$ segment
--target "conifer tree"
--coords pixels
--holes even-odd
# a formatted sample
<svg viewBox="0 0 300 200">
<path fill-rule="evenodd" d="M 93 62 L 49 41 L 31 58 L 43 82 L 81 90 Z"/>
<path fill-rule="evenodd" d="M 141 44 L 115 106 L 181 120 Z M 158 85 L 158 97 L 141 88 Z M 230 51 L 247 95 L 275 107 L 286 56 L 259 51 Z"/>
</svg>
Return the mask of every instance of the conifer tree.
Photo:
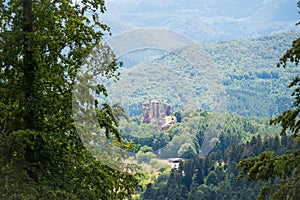
<svg viewBox="0 0 300 200">
<path fill-rule="evenodd" d="M 300 109 L 300 77 L 297 75 L 288 87 L 294 89 L 292 95 L 295 99 L 293 103 L 293 108 L 285 111 L 278 117 L 270 121 L 271 124 L 280 124 L 282 128 L 281 135 L 285 136 L 289 131 L 294 137 L 294 143 L 297 148 L 282 155 L 277 155 L 273 152 L 264 152 L 257 156 L 252 158 L 248 158 L 239 162 L 237 166 L 243 169 L 239 177 L 247 176 L 248 180 L 268 183 L 262 187 L 258 199 L 265 199 L 269 198 L 274 199 L 288 199 L 295 200 L 300 198 L 300 151 L 299 146 L 300 136 L 299 132 L 300 128 L 300 121 L 299 117 Z M 298 67 L 300 56 L 300 38 L 299 38 L 293 42 L 292 47 L 288 50 L 286 52 L 280 60 L 277 66 L 290 67 L 288 63 L 294 63 Z M 279 146 L 278 138 L 274 142 L 274 146 Z M 296 4 L 300 7 L 300 1 Z"/>
</svg>

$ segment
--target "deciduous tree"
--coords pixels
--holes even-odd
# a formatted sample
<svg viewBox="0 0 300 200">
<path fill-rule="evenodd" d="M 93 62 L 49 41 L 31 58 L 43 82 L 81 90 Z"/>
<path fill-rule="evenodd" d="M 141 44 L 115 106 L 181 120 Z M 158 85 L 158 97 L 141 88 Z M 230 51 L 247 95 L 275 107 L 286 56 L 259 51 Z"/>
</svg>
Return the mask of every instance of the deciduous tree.
<svg viewBox="0 0 300 200">
<path fill-rule="evenodd" d="M 77 80 L 77 73 L 88 60 L 97 47 L 104 55 L 108 49 L 100 45 L 103 35 L 110 32 L 108 26 L 100 22 L 100 15 L 106 10 L 103 0 L 84 0 L 79 3 L 71 0 L 3 0 L 0 4 L 0 129 L 0 198 L 5 200 L 9 197 L 15 199 L 123 199 L 130 196 L 137 185 L 135 174 L 131 174 L 121 169 L 112 168 L 99 160 L 95 159 L 83 144 L 74 125 L 72 109 L 72 91 Z M 106 104 L 98 107 L 93 106 L 97 111 L 98 121 L 108 137 L 113 136 L 120 142 L 120 137 L 116 127 L 118 123 L 114 109 Z M 107 55 L 110 62 L 97 67 L 101 76 L 109 78 L 118 76 L 116 69 L 120 66 L 109 51 Z M 96 93 L 107 95 L 107 90 L 99 83 Z"/>
</svg>

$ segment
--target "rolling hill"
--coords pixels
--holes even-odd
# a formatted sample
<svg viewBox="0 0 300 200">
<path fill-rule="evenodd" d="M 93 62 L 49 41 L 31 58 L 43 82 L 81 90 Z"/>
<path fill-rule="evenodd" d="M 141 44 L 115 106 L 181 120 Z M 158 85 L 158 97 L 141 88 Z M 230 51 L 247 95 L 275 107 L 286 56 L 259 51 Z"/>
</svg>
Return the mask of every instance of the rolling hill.
<svg viewBox="0 0 300 200">
<path fill-rule="evenodd" d="M 299 74 L 299 69 L 292 66 L 285 69 L 275 67 L 278 60 L 300 34 L 294 31 L 277 34 L 273 34 L 266 37 L 251 40 L 222 42 L 218 43 L 187 45 L 189 46 L 171 52 L 167 52 L 162 56 L 152 61 L 136 65 L 130 68 L 123 69 L 122 75 L 120 81 L 116 83 L 108 83 L 107 85 L 111 95 L 108 101 L 113 102 L 120 102 L 125 108 L 129 116 L 141 115 L 142 103 L 151 99 L 161 99 L 165 102 L 173 105 L 173 110 L 202 108 L 209 111 L 226 112 L 231 112 L 246 116 L 262 116 L 267 117 L 276 116 L 291 105 L 292 100 L 290 96 L 291 92 L 287 88 L 289 83 L 293 77 Z"/>
</svg>

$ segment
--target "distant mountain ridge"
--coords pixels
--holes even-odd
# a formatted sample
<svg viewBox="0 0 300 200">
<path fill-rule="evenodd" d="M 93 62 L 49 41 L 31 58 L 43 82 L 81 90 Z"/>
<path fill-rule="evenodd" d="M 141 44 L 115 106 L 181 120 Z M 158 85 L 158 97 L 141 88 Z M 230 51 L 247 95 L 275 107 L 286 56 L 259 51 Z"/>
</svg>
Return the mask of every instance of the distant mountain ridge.
<svg viewBox="0 0 300 200">
<path fill-rule="evenodd" d="M 251 39 L 255 37 L 263 36 L 280 31 L 295 29 L 295 24 L 299 19 L 297 11 L 296 0 L 255 0 L 246 2 L 242 0 L 193 0 L 187 1 L 165 0 L 111 0 L 106 2 L 107 6 L 107 13 L 103 16 L 103 20 L 112 27 L 112 33 L 116 34 L 136 28 L 152 27 L 169 29 L 186 35 L 200 42 L 212 42 L 225 41 L 237 39 Z"/>
</svg>

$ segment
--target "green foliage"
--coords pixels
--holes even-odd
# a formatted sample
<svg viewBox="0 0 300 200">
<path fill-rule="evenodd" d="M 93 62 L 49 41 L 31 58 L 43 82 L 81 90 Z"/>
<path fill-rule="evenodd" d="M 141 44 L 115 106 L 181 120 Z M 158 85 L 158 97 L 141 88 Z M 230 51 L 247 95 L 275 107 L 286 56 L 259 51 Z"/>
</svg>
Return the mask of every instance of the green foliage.
<svg viewBox="0 0 300 200">
<path fill-rule="evenodd" d="M 179 123 L 181 123 L 182 120 L 181 111 L 176 111 L 174 114 L 176 118 L 176 121 Z"/>
<path fill-rule="evenodd" d="M 267 199 L 271 194 L 271 199 L 299 199 L 299 195 L 300 167 L 300 150 L 298 149 L 287 154 L 281 155 L 275 155 L 274 152 L 263 152 L 258 156 L 253 158 L 249 158 L 241 161 L 237 166 L 242 168 L 242 172 L 239 178 L 243 178 L 243 174 L 247 174 L 247 180 L 253 180 L 260 182 L 258 183 L 267 182 L 268 185 L 263 186 L 260 193 L 258 197 L 260 199 Z"/>
<path fill-rule="evenodd" d="M 218 178 L 216 173 L 213 171 L 211 171 L 207 176 L 205 182 L 206 185 L 211 185 L 209 184 L 217 185 L 218 183 L 218 179 L 216 178 Z"/>
<path fill-rule="evenodd" d="M 237 180 L 239 174 L 236 165 L 240 160 L 254 155 L 258 155 L 262 152 L 268 149 L 277 153 L 293 149 L 292 137 L 288 135 L 288 142 L 281 140 L 277 143 L 278 137 L 270 137 L 266 136 L 262 139 L 260 136 L 256 136 L 246 143 L 240 144 L 235 144 L 229 140 L 233 135 L 228 134 L 219 140 L 224 142 L 218 144 L 207 157 L 203 158 L 195 157 L 197 158 L 188 159 L 180 163 L 179 167 L 176 169 L 172 169 L 168 176 L 164 175 L 159 176 L 155 182 L 151 186 L 147 187 L 145 193 L 141 195 L 142 199 L 149 199 L 146 197 L 150 196 L 154 199 L 206 199 L 210 200 L 225 199 L 245 199 L 254 200 L 259 193 L 260 184 L 253 182 L 249 182 L 244 178 Z M 261 165 L 257 165 L 257 170 L 253 174 L 257 174 L 261 173 L 266 174 L 269 172 L 265 171 L 265 163 L 261 162 Z M 296 166 L 299 159 L 299 155 L 294 158 L 294 162 L 286 166 Z M 284 168 L 278 168 L 278 170 L 282 170 L 282 176 L 288 170 Z M 266 185 L 266 180 L 262 180 L 262 184 Z M 274 183 L 278 183 L 276 178 L 274 178 Z M 225 147 L 224 153 L 220 150 Z M 293 182 L 287 182 L 287 186 Z M 275 158 L 273 163 L 278 161 Z M 230 144 L 225 144 L 227 140 Z M 294 180 L 296 184 L 298 180 Z M 269 163 L 271 166 L 272 162 Z"/>
<path fill-rule="evenodd" d="M 248 180 L 262 182 L 266 182 L 266 184 L 262 186 L 258 199 L 300 199 L 299 193 L 300 193 L 299 187 L 300 177 L 300 161 L 299 138 L 300 122 L 299 118 L 300 106 L 300 79 L 297 75 L 288 87 L 294 89 L 292 95 L 295 99 L 293 104 L 293 108 L 285 111 L 278 117 L 270 121 L 271 124 L 280 124 L 282 128 L 281 133 L 282 137 L 286 137 L 287 132 L 290 131 L 294 137 L 294 144 L 297 148 L 291 152 L 286 152 L 282 155 L 275 154 L 274 152 L 264 152 L 257 156 L 240 161 L 237 166 L 243 170 L 240 173 L 240 177 L 247 176 Z M 298 66 L 300 56 L 299 52 L 300 48 L 299 43 L 299 38 L 294 41 L 292 46 L 284 55 L 280 60 L 278 67 L 282 66 L 287 68 L 288 61 L 296 63 L 295 64 L 297 68 Z M 300 5 L 300 1 L 298 1 L 298 8 Z"/>
<path fill-rule="evenodd" d="M 0 3 L 0 101 L 0 156 L 0 199 L 123 199 L 131 196 L 138 185 L 137 174 L 128 172 L 128 167 L 112 168 L 109 164 L 94 157 L 83 144 L 83 140 L 87 139 L 88 133 L 81 138 L 78 132 L 88 130 L 88 123 L 79 130 L 75 125 L 73 115 L 80 116 L 87 114 L 79 111 L 97 110 L 97 118 L 101 128 L 105 128 L 106 136 L 118 139 L 118 144 L 130 148 L 133 144 L 123 145 L 117 127 L 120 114 L 118 105 L 112 106 L 103 103 L 98 109 L 96 102 L 86 104 L 86 110 L 80 107 L 77 114 L 72 108 L 72 92 L 76 83 L 82 83 L 82 92 L 86 89 L 84 85 L 91 73 L 79 78 L 78 73 L 84 65 L 92 64 L 93 72 L 105 78 L 116 78 L 120 75 L 115 72 L 120 66 L 107 46 L 100 45 L 103 35 L 110 29 L 100 22 L 100 14 L 105 11 L 104 0 L 92 0 L 84 1 L 80 4 L 70 1 L 63 0 L 55 1 L 45 0 L 40 2 L 29 0 L 7 0 Z M 108 95 L 107 91 L 99 82 L 97 88 L 91 88 L 98 94 Z M 94 56 L 98 55 L 98 61 L 89 58 Z M 91 97 L 83 93 L 81 98 Z M 89 102 L 85 100 L 80 103 Z"/>
<path fill-rule="evenodd" d="M 229 143 L 230 139 L 233 135 L 224 135 L 221 143 L 213 149 L 211 153 L 205 158 L 200 158 L 198 157 L 186 160 L 181 163 L 177 169 L 173 169 L 168 176 L 164 175 L 159 176 L 155 182 L 151 185 L 151 189 L 147 188 L 144 194 L 141 195 L 143 199 L 147 199 L 147 195 L 154 196 L 153 200 L 158 198 L 165 199 L 170 199 L 175 198 L 173 194 L 176 189 L 176 199 L 206 199 L 210 200 L 225 199 L 248 199 L 254 200 L 259 193 L 260 184 L 252 182 L 248 182 L 245 178 L 238 180 L 238 171 L 236 168 L 236 163 L 243 159 L 252 155 L 257 155 L 266 150 L 267 149 L 276 153 L 289 151 L 289 150 L 293 149 L 293 144 L 288 135 L 288 142 L 280 141 L 275 145 L 277 138 L 265 136 L 263 140 L 260 136 L 253 137 L 250 141 L 243 144 L 239 144 Z M 288 163 L 280 163 L 283 177 L 286 170 L 286 168 L 282 166 L 292 167 L 297 165 L 299 159 L 299 155 L 293 159 L 295 159 L 293 164 L 283 165 Z M 256 167 L 263 173 L 267 174 L 264 163 L 262 163 Z M 262 184 L 266 185 L 266 180 L 262 180 Z M 219 149 L 224 149 L 226 149 L 224 153 Z M 229 142 L 228 147 L 224 140 Z M 184 193 L 180 193 L 179 191 L 185 191 Z M 275 177 L 274 182 L 278 181 Z M 298 180 L 294 180 L 296 184 Z M 287 187 L 291 182 L 287 183 Z M 254 174 L 260 173 L 257 171 Z M 276 163 L 276 158 L 274 160 Z"/>
<path fill-rule="evenodd" d="M 166 101 L 166 103 L 172 104 L 172 110 L 192 110 L 200 108 L 210 111 L 214 110 L 210 104 L 212 101 L 210 91 L 215 89 L 225 101 L 227 111 L 236 113 L 245 116 L 252 116 L 273 117 L 278 115 L 291 107 L 292 98 L 288 96 L 289 92 L 286 88 L 287 84 L 297 71 L 297 68 L 291 67 L 287 67 L 285 72 L 277 68 L 274 69 L 279 57 L 288 49 L 292 41 L 299 37 L 299 33 L 293 31 L 274 34 L 261 38 L 242 41 L 231 41 L 216 43 L 193 45 L 165 55 L 148 63 L 137 65 L 129 69 L 125 68 L 119 82 L 115 84 L 110 84 L 111 96 L 120 100 L 126 111 L 129 116 L 136 116 L 141 114 L 142 103 L 149 100 L 158 98 Z M 220 86 L 227 94 L 221 93 L 219 89 L 213 86 L 217 79 L 220 81 Z M 212 77 L 206 76 L 206 68 L 211 69 Z M 196 64 L 188 60 L 189 56 L 195 58 Z"/>
<path fill-rule="evenodd" d="M 151 186 L 149 184 L 145 192 L 141 194 L 141 199 L 220 199 L 221 196 L 227 199 L 255 199 L 259 191 L 259 184 L 248 183 L 244 178 L 240 184 L 237 180 L 238 172 L 236 168 L 236 164 L 245 157 L 254 156 L 265 150 L 274 151 L 280 153 L 293 148 L 290 136 L 281 139 L 275 134 L 281 132 L 279 127 L 269 125 L 269 120 L 265 118 L 249 117 L 244 117 L 232 114 L 227 114 L 224 123 L 222 131 L 219 138 L 215 138 L 217 142 L 211 153 L 205 158 L 199 158 L 199 151 L 204 140 L 211 119 L 215 114 L 199 110 L 187 110 L 182 112 L 182 122 L 173 126 L 167 131 L 163 132 L 152 129 L 150 125 L 141 125 L 136 120 L 136 116 L 128 121 L 122 120 L 120 124 L 121 133 L 124 139 L 129 141 L 134 140 L 139 148 L 139 150 L 136 155 L 137 160 L 149 162 L 152 167 L 160 167 L 160 159 L 180 156 L 187 159 L 179 165 L 179 169 L 173 169 L 170 175 L 160 175 Z M 160 148 L 156 148 L 155 144 L 165 136 L 164 143 Z M 138 141 L 142 141 L 143 145 L 139 145 Z M 152 153 L 148 155 L 145 153 Z"/>
<path fill-rule="evenodd" d="M 142 162 L 146 163 L 150 163 L 150 160 L 157 157 L 156 156 L 154 153 L 150 152 L 143 152 L 139 151 L 136 155 L 136 160 L 137 158 L 138 163 L 144 163 Z"/>
<path fill-rule="evenodd" d="M 280 116 L 270 121 L 274 124 L 280 123 L 282 127 L 281 133 L 282 137 L 286 137 L 285 135 L 287 130 L 291 131 L 294 137 L 294 144 L 298 149 L 294 150 L 290 152 L 286 152 L 282 155 L 278 155 L 273 152 L 264 152 L 258 156 L 246 159 L 239 162 L 237 166 L 243 170 L 240 173 L 240 177 L 247 175 L 248 180 L 256 181 L 260 182 L 267 182 L 267 185 L 262 186 L 261 191 L 258 197 L 260 199 L 299 199 L 300 164 L 299 147 L 299 131 L 300 127 L 299 118 L 299 99 L 297 96 L 294 105 L 295 110 L 288 110 L 283 112 Z M 299 86 L 292 95 L 298 95 Z M 296 81 L 293 81 L 292 85 Z"/>
<path fill-rule="evenodd" d="M 0 161 L 1 167 L 1 198 L 6 199 L 13 196 L 18 199 L 81 199 L 85 198 L 92 199 L 96 199 L 100 198 L 107 199 L 122 199 L 131 195 L 137 183 L 135 176 L 112 168 L 97 160 L 88 152 L 78 138 L 75 144 L 74 137 L 64 138 L 59 133 L 50 135 L 49 133 L 36 132 L 28 130 L 21 130 L 11 134 L 4 144 L 1 140 L 1 147 L 2 155 Z M 118 182 L 121 177 L 123 182 Z"/>
<path fill-rule="evenodd" d="M 300 126 L 299 114 L 300 112 L 300 77 L 296 76 L 292 82 L 290 83 L 289 88 L 294 88 L 294 92 L 292 94 L 295 100 L 294 99 L 293 105 L 293 109 L 287 110 L 283 112 L 280 116 L 276 118 L 271 120 L 271 124 L 281 124 L 282 129 L 281 134 L 283 135 L 288 130 L 290 130 L 296 139 L 296 143 L 299 139 L 300 135 L 299 136 Z M 296 54 L 295 56 L 292 57 L 296 57 Z"/>
<path fill-rule="evenodd" d="M 184 159 L 186 159 L 193 158 L 197 156 L 197 152 L 195 148 L 192 144 L 188 143 L 186 143 L 182 145 L 178 151 L 178 156 Z"/>
<path fill-rule="evenodd" d="M 129 141 L 133 141 L 136 145 L 136 152 L 141 151 L 148 151 L 147 148 L 152 148 L 153 152 L 157 154 L 159 158 L 166 159 L 172 157 L 193 158 L 199 155 L 201 147 L 210 124 L 210 120 L 213 120 L 214 113 L 210 113 L 200 110 L 186 110 L 181 112 L 182 122 L 173 126 L 167 131 L 157 131 L 153 125 L 149 124 L 142 124 L 141 126 L 139 121 L 135 121 L 136 117 L 134 117 L 128 121 L 121 120 L 120 125 L 120 131 L 124 140 Z M 237 115 L 230 114 L 226 114 L 225 120 L 219 138 L 212 138 L 212 143 L 216 142 L 216 146 L 224 155 L 224 153 L 229 145 L 243 143 L 251 139 L 255 135 L 260 135 L 262 136 L 269 135 L 270 132 L 279 133 L 278 127 L 269 125 L 269 120 L 264 118 L 258 118 L 256 117 L 248 118 Z"/>
</svg>

